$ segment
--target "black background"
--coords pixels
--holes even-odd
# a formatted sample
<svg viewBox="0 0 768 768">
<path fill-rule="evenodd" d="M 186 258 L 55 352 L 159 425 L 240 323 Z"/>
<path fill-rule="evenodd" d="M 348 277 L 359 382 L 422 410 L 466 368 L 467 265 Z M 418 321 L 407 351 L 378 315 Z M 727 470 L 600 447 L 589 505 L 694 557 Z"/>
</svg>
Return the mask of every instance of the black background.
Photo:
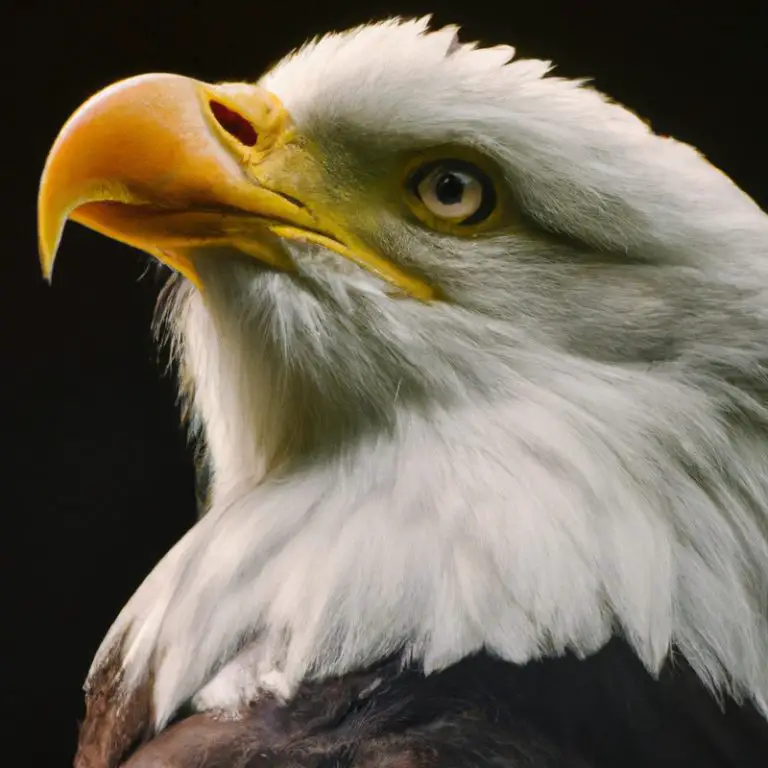
<svg viewBox="0 0 768 768">
<path fill-rule="evenodd" d="M 94 651 L 114 616 L 152 566 L 195 519 L 192 458 L 179 425 L 173 383 L 153 345 L 150 329 L 153 304 L 163 276 L 141 255 L 72 224 L 67 228 L 52 289 L 40 280 L 36 255 L 35 204 L 38 178 L 49 147 L 67 116 L 90 95 L 112 81 L 145 71 L 171 71 L 209 80 L 252 79 L 289 49 L 315 33 L 389 15 L 435 12 L 436 22 L 462 24 L 465 38 L 516 44 L 519 54 L 555 60 L 562 75 L 593 77 L 598 87 L 652 121 L 655 130 L 693 143 L 764 206 L 768 203 L 768 156 L 764 114 L 768 88 L 766 33 L 768 15 L 759 2 L 627 2 L 592 0 L 505 2 L 501 12 L 493 0 L 413 2 L 323 2 L 313 7 L 291 3 L 143 0 L 60 0 L 55 3 L 7 3 L 2 12 L 1 162 L 0 253 L 0 534 L 1 634 L 0 721 L 6 754 L 19 746 L 31 766 L 65 766 L 70 762 L 82 709 L 81 685 Z"/>
</svg>

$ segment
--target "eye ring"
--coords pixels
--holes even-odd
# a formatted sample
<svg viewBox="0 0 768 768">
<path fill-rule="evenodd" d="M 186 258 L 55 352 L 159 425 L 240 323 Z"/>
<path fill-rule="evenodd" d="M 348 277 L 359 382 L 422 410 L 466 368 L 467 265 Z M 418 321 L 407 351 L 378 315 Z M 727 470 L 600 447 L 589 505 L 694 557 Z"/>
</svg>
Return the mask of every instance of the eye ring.
<svg viewBox="0 0 768 768">
<path fill-rule="evenodd" d="M 420 166 L 411 173 L 407 181 L 408 190 L 430 214 L 439 220 L 459 226 L 469 226 L 481 223 L 491 215 L 496 208 L 497 200 L 496 190 L 489 176 L 474 164 L 460 159 L 440 159 L 428 162 Z"/>
</svg>

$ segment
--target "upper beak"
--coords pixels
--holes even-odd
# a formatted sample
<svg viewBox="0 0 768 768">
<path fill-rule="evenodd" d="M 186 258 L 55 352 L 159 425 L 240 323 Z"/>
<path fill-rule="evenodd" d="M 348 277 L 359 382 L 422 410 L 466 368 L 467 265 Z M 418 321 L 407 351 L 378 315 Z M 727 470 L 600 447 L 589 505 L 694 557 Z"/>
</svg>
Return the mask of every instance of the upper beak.
<svg viewBox="0 0 768 768">
<path fill-rule="evenodd" d="M 302 201 L 302 188 L 317 196 L 318 180 L 303 178 L 317 173 L 310 159 L 291 147 L 294 131 L 291 119 L 276 96 L 256 86 L 213 86 L 175 74 L 150 74 L 118 82 L 94 96 L 75 112 L 55 140 L 43 171 L 38 200 L 39 246 L 42 271 L 49 280 L 63 228 L 68 217 L 114 238 L 149 252 L 199 285 L 199 278 L 186 254 L 190 246 L 226 243 L 279 269 L 292 270 L 293 263 L 278 238 L 309 241 L 334 250 L 415 297 L 429 298 L 432 290 L 421 281 L 405 273 L 349 233 L 330 212 L 323 212 L 322 200 Z"/>
<path fill-rule="evenodd" d="M 223 91 L 188 78 L 165 74 L 153 74 L 122 81 L 97 94 L 76 111 L 59 134 L 50 153 L 41 180 L 38 205 L 40 259 L 44 275 L 49 279 L 64 225 L 68 217 L 110 236 L 149 252 L 198 282 L 191 263 L 178 251 L 189 245 L 238 241 L 251 234 L 254 228 L 277 220 L 313 229 L 317 224 L 305 208 L 264 187 L 247 175 L 254 155 L 266 153 L 287 137 L 288 117 L 275 97 L 255 87 L 238 105 Z M 291 266 L 278 248 L 261 248 L 259 256 L 284 268 Z"/>
</svg>

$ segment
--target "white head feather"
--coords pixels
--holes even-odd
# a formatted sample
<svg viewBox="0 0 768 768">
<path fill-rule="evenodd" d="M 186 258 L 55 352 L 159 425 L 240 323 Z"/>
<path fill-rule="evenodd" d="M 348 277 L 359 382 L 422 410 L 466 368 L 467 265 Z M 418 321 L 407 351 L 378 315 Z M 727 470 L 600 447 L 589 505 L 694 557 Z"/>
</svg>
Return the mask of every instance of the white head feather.
<svg viewBox="0 0 768 768">
<path fill-rule="evenodd" d="M 207 300 L 185 285 L 178 290 L 168 312 L 213 472 L 211 509 L 156 568 L 122 612 L 103 644 L 95 667 L 127 628 L 125 686 L 144 678 L 158 650 L 154 695 L 157 726 L 191 696 L 203 707 L 269 687 L 289 696 L 303 678 L 345 673 L 401 649 L 431 672 L 483 648 L 516 663 L 570 649 L 586 655 L 620 632 L 654 673 L 675 644 L 711 689 L 765 701 L 768 696 L 768 415 L 766 404 L 768 219 L 752 201 L 688 146 L 654 135 L 637 117 L 581 84 L 547 76 L 548 63 L 512 60 L 513 49 L 456 45 L 454 28 L 427 33 L 427 20 L 375 24 L 311 42 L 267 74 L 262 84 L 277 93 L 301 129 L 340 163 L 326 171 L 342 203 L 350 203 L 349 175 L 364 169 L 357 148 L 371 142 L 389 146 L 470 145 L 497 163 L 520 209 L 520 226 L 479 239 L 453 239 L 381 213 L 380 246 L 440 284 L 449 300 L 431 304 L 389 298 L 374 280 L 341 270 L 336 256 L 291 245 L 304 271 L 300 281 L 237 261 L 199 259 Z"/>
</svg>

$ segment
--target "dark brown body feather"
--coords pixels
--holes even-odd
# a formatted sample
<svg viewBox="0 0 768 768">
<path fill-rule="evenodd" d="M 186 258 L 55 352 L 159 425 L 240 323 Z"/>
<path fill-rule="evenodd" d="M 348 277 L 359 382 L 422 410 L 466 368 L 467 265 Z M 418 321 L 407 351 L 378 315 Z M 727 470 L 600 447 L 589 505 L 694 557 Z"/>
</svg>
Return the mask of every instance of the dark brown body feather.
<svg viewBox="0 0 768 768">
<path fill-rule="evenodd" d="M 257 768 L 269 766 L 299 768 L 560 768 L 764 768 L 768 763 L 768 724 L 752 706 L 714 700 L 683 662 L 670 664 L 659 680 L 652 679 L 624 644 L 616 641 L 585 661 L 568 656 L 518 667 L 480 654 L 429 677 L 393 661 L 363 673 L 303 686 L 295 699 L 285 707 L 270 697 L 253 703 L 240 719 L 223 719 L 206 713 L 183 716 L 152 740 L 145 731 L 150 708 L 145 690 L 116 717 L 107 697 L 92 691 L 76 764 L 80 768 Z"/>
</svg>

